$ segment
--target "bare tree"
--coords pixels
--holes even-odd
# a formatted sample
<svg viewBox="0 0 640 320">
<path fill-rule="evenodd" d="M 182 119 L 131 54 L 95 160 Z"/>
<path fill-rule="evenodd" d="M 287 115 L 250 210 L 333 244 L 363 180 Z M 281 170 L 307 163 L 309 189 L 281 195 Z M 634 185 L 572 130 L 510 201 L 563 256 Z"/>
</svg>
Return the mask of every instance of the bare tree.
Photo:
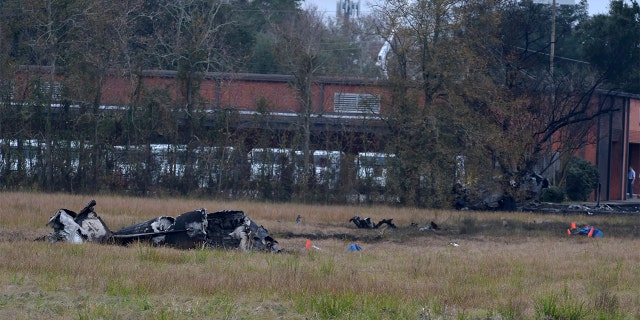
<svg viewBox="0 0 640 320">
<path fill-rule="evenodd" d="M 320 50 L 326 35 L 325 26 L 322 22 L 322 16 L 315 11 L 299 11 L 288 20 L 278 25 L 272 25 L 275 34 L 278 42 L 276 49 L 278 59 L 281 63 L 294 77 L 292 85 L 295 89 L 297 98 L 300 104 L 301 130 L 303 137 L 302 142 L 304 162 L 303 169 L 302 185 L 306 186 L 309 179 L 310 169 L 310 162 L 311 116 L 313 112 L 312 95 L 312 87 L 314 83 L 314 78 L 323 63 L 320 58 Z"/>
<path fill-rule="evenodd" d="M 481 203 L 486 198 L 507 196 L 516 200 L 523 200 L 527 194 L 520 186 L 529 174 L 543 172 L 542 160 L 557 159 L 553 154 L 559 152 L 570 153 L 589 142 L 583 133 L 580 139 L 569 139 L 572 134 L 585 132 L 597 117 L 611 111 L 606 105 L 593 105 L 593 95 L 601 79 L 585 76 L 584 64 L 558 66 L 555 73 L 550 73 L 548 55 L 541 60 L 510 40 L 521 39 L 512 35 L 515 30 L 533 30 L 529 28 L 518 28 L 518 21 L 525 23 L 525 19 L 514 20 L 510 6 L 503 7 L 499 1 L 473 2 L 445 0 L 421 0 L 409 5 L 402 1 L 390 1 L 380 8 L 378 31 L 390 43 L 390 53 L 387 57 L 389 77 L 394 93 L 388 104 L 392 106 L 389 122 L 392 133 L 390 150 L 398 155 L 396 188 L 402 202 L 426 205 L 447 205 L 454 180 L 456 157 L 464 156 L 469 188 L 474 190 Z M 550 37 L 537 29 L 527 40 L 549 42 Z M 531 44 L 525 48 L 536 48 L 540 52 L 546 47 Z M 575 17 L 584 17 L 578 12 Z"/>
</svg>

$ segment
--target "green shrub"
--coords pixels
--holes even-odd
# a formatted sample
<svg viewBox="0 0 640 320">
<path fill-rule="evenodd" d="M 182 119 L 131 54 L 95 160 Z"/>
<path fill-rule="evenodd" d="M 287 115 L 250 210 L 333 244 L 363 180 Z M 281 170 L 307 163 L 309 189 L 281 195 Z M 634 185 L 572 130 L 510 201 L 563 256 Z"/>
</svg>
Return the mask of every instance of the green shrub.
<svg viewBox="0 0 640 320">
<path fill-rule="evenodd" d="M 599 181 L 599 173 L 596 167 L 586 160 L 574 157 L 569 162 L 567 169 L 565 192 L 568 198 L 573 201 L 587 201 L 592 191 L 597 185 Z"/>
<path fill-rule="evenodd" d="M 551 293 L 541 297 L 535 302 L 534 307 L 536 319 L 559 319 L 576 320 L 583 319 L 592 311 L 586 308 L 584 303 L 577 301 L 570 296 L 566 287 L 562 295 L 558 295 Z"/>
<path fill-rule="evenodd" d="M 560 203 L 564 201 L 565 195 L 563 188 L 556 186 L 551 186 L 551 187 L 544 189 L 541 196 L 541 201 L 545 202 Z"/>
</svg>

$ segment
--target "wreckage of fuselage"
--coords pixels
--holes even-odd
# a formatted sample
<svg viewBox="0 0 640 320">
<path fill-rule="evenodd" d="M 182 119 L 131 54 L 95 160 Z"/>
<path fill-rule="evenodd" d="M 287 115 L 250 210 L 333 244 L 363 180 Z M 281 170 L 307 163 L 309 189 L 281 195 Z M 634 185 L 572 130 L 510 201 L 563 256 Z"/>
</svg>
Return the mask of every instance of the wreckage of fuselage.
<svg viewBox="0 0 640 320">
<path fill-rule="evenodd" d="M 111 231 L 93 209 L 96 203 L 93 199 L 79 214 L 67 209 L 59 209 L 46 225 L 53 228 L 53 232 L 43 238 L 51 242 L 62 242 L 81 243 L 85 242 L 108 243 L 126 245 L 135 242 L 149 243 L 155 245 L 164 245 L 181 249 L 189 249 L 206 247 L 213 248 L 238 248 L 242 250 L 279 251 L 275 246 L 277 242 L 263 226 L 259 226 L 242 211 L 234 210 L 225 210 L 207 214 L 204 208 L 184 213 L 175 217 L 167 216 L 162 216 L 126 227 L 114 232 Z"/>
<path fill-rule="evenodd" d="M 74 243 L 82 243 L 86 241 L 95 242 L 106 242 L 111 233 L 106 225 L 93 209 L 96 204 L 95 200 L 92 200 L 78 213 L 68 209 L 59 209 L 50 219 L 47 225 L 53 229 L 53 232 L 44 238 L 50 242 L 64 241 Z"/>
</svg>

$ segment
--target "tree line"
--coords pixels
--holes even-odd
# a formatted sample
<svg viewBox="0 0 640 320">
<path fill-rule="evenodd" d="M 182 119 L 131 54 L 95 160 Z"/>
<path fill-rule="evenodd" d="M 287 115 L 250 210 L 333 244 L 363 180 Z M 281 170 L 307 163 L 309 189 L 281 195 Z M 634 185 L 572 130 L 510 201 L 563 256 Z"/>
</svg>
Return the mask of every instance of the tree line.
<svg viewBox="0 0 640 320">
<path fill-rule="evenodd" d="M 640 11 L 637 1 L 611 1 L 609 14 L 588 17 L 586 0 L 574 6 L 550 6 L 527 1 L 458 1 L 424 0 L 412 2 L 390 0 L 379 6 L 367 17 L 329 17 L 316 10 L 302 10 L 300 1 L 286 0 L 267 1 L 139 0 L 119 2 L 64 0 L 0 1 L 0 132 L 4 161 L 11 141 L 18 141 L 16 148 L 25 148 L 28 141 L 44 142 L 37 151 L 39 173 L 25 177 L 5 164 L 0 175 L 1 188 L 34 188 L 48 191 L 95 192 L 113 185 L 113 146 L 131 146 L 140 165 L 150 161 L 152 143 L 188 146 L 186 161 L 197 161 L 197 150 L 213 146 L 235 146 L 247 153 L 244 141 L 281 141 L 281 145 L 304 151 L 303 184 L 287 188 L 278 199 L 334 199 L 329 193 L 310 186 L 312 136 L 310 128 L 312 78 L 322 75 L 386 78 L 394 92 L 386 103 L 393 106 L 386 122 L 390 132 L 385 151 L 397 155 L 386 192 L 401 204 L 448 208 L 456 195 L 451 192 L 458 163 L 453 159 L 464 158 L 466 196 L 481 200 L 494 193 L 522 199 L 527 196 L 520 183 L 533 173 L 546 176 L 556 184 L 564 183 L 563 170 L 551 171 L 552 163 L 562 163 L 594 137 L 587 134 L 596 117 L 614 111 L 617 105 L 593 105 L 593 95 L 602 90 L 640 92 Z M 300 105 L 300 119 L 293 136 L 272 132 L 235 132 L 227 129 L 225 116 L 218 118 L 214 129 L 204 127 L 198 90 L 204 73 L 217 71 L 291 74 Z M 103 112 L 100 108 L 105 77 L 115 74 L 127 80 L 134 89 L 142 70 L 176 70 L 175 99 L 165 90 L 133 90 L 132 104 L 125 112 Z M 50 81 L 32 81 L 28 90 L 16 91 L 13 85 L 23 66 L 46 66 Z M 161 190 L 188 195 L 199 188 L 187 171 L 185 180 L 167 182 Z M 144 194 L 158 187 L 140 167 L 136 190 Z M 385 59 L 386 73 L 376 65 L 379 50 L 387 39 L 391 49 Z M 241 196 L 250 185 L 231 188 Z M 139 146 L 147 146 L 147 153 L 138 151 Z"/>
</svg>

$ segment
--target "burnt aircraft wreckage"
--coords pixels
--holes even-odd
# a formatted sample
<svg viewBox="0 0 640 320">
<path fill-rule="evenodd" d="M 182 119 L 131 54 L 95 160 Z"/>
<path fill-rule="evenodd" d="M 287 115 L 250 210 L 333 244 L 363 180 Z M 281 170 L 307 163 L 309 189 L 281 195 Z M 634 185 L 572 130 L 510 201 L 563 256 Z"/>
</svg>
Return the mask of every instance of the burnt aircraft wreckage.
<svg viewBox="0 0 640 320">
<path fill-rule="evenodd" d="M 61 242 L 82 243 L 86 242 L 107 243 L 125 245 L 135 242 L 143 242 L 155 245 L 164 245 L 181 249 L 188 249 L 205 247 L 214 248 L 237 248 L 247 251 L 251 250 L 260 251 L 276 252 L 281 251 L 274 245 L 278 242 L 273 239 L 266 228 L 259 226 L 242 211 L 236 210 L 226 210 L 209 213 L 204 208 L 184 213 L 175 217 L 167 216 L 162 216 L 126 227 L 114 232 L 110 231 L 104 222 L 93 209 L 96 204 L 96 200 L 92 200 L 79 213 L 66 209 L 59 209 L 50 219 L 47 225 L 54 231 L 41 239 L 51 242 Z"/>
</svg>

